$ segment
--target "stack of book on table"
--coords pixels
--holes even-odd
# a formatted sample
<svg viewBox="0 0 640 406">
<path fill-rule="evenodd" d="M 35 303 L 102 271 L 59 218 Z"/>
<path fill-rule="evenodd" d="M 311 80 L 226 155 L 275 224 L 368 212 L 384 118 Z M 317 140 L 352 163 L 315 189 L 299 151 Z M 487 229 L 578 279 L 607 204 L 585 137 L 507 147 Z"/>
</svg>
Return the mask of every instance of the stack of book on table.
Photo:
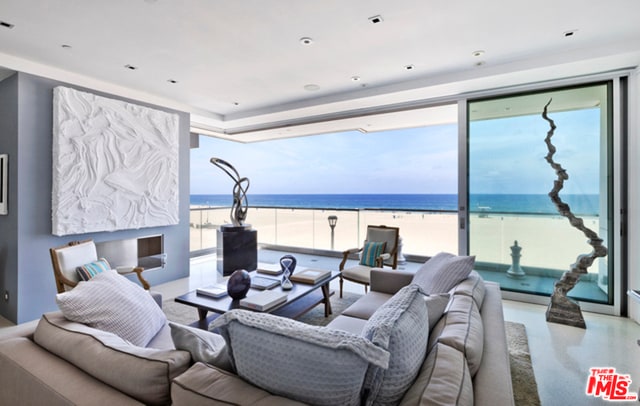
<svg viewBox="0 0 640 406">
<path fill-rule="evenodd" d="M 306 269 L 292 275 L 291 275 L 290 279 L 292 282 L 296 282 L 308 284 L 316 284 L 332 275 L 330 270 Z"/>
<path fill-rule="evenodd" d="M 287 298 L 287 294 L 279 290 L 269 290 L 250 296 L 240 300 L 240 306 L 254 310 L 261 311 L 266 311 L 284 302 L 286 302 Z"/>
<path fill-rule="evenodd" d="M 218 298 L 223 297 L 227 295 L 227 289 L 226 285 L 220 284 L 211 285 L 196 289 L 196 293 L 199 295 L 210 296 L 208 297 Z"/>
<path fill-rule="evenodd" d="M 260 273 L 272 275 L 279 275 L 283 272 L 282 271 L 281 267 L 277 264 L 271 264 L 259 263 L 257 268 L 257 272 Z"/>
</svg>

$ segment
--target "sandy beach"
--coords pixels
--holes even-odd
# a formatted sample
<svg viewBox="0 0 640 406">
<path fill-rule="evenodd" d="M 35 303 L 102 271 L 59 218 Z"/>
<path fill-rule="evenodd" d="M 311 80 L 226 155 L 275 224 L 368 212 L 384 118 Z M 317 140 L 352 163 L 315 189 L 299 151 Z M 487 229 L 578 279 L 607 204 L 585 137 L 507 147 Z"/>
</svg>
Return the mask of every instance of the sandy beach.
<svg viewBox="0 0 640 406">
<path fill-rule="evenodd" d="M 458 253 L 458 217 L 453 213 L 406 212 L 402 211 L 290 209 L 250 208 L 247 217 L 247 223 L 257 230 L 259 243 L 320 249 L 331 249 L 331 231 L 327 217 L 333 215 L 339 217 L 334 232 L 334 250 L 338 251 L 361 246 L 366 234 L 366 224 L 380 224 L 399 227 L 403 245 L 403 253 L 426 256 L 431 256 L 442 251 Z M 516 240 L 521 248 L 521 266 L 526 267 L 547 268 L 565 270 L 576 261 L 577 255 L 590 253 L 591 249 L 582 233 L 570 226 L 568 220 L 560 216 L 510 215 L 470 215 L 470 252 L 480 261 L 511 265 L 511 248 Z M 216 230 L 219 225 L 229 223 L 229 209 L 191 210 L 191 251 L 216 247 Z M 584 217 L 585 225 L 603 237 L 603 231 L 599 229 L 599 219 L 595 217 Z M 588 269 L 590 273 L 598 273 L 598 262 Z"/>
</svg>

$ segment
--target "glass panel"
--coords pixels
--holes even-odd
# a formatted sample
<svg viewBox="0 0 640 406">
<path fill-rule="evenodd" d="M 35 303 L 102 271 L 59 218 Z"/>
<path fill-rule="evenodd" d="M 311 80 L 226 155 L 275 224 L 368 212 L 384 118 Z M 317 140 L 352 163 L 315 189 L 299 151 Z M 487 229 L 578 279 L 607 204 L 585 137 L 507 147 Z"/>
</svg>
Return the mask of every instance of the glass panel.
<svg viewBox="0 0 640 406">
<path fill-rule="evenodd" d="M 609 157 L 611 134 L 610 83 L 592 85 L 469 102 L 469 166 L 469 252 L 476 256 L 477 268 L 485 279 L 499 282 L 503 289 L 531 294 L 551 295 L 554 284 L 579 256 L 593 251 L 583 232 L 571 226 L 568 219 L 561 215 L 548 195 L 558 177 L 546 158 L 550 151 L 545 141 L 551 125 L 541 117 L 544 107 L 549 101 L 548 117 L 555 122 L 556 128 L 550 140 L 556 150 L 551 159 L 563 167 L 569 177 L 563 183 L 559 196 L 570 208 L 574 215 L 583 219 L 585 226 L 597 233 L 612 254 L 612 240 L 609 235 L 611 165 Z M 608 257 L 596 260 L 569 295 L 577 299 L 602 303 L 611 303 L 612 260 Z"/>
</svg>

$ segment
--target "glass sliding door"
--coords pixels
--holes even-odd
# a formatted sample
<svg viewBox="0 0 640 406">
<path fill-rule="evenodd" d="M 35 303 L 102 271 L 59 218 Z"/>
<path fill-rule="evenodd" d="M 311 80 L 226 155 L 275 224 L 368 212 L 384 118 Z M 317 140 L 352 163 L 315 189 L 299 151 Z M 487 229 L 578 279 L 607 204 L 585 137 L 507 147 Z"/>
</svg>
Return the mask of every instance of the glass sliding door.
<svg viewBox="0 0 640 406">
<path fill-rule="evenodd" d="M 555 149 L 551 159 L 562 166 L 568 175 L 558 195 L 575 216 L 583 219 L 585 226 L 597 233 L 609 250 L 609 256 L 596 260 L 569 295 L 577 300 L 606 304 L 613 303 L 613 282 L 612 181 L 612 82 L 604 82 L 582 86 L 469 101 L 467 106 L 468 124 L 468 200 L 469 213 L 468 244 L 469 253 L 476 256 L 476 268 L 486 280 L 499 282 L 503 290 L 548 296 L 552 293 L 554 283 L 583 254 L 589 254 L 592 250 L 583 232 L 571 225 L 566 217 L 562 216 L 548 195 L 558 177 L 546 158 L 550 148 L 545 141 L 551 125 L 541 115 L 548 102 L 548 117 L 554 121 L 556 128 L 549 140 Z"/>
</svg>

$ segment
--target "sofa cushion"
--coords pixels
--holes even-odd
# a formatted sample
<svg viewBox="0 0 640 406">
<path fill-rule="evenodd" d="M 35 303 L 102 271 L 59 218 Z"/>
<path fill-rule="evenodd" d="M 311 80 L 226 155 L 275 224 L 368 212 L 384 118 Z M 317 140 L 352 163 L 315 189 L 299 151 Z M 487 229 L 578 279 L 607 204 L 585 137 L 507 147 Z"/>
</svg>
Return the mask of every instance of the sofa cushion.
<svg viewBox="0 0 640 406">
<path fill-rule="evenodd" d="M 332 320 L 332 321 L 326 326 L 330 328 L 349 332 L 360 336 L 368 320 L 343 315 L 341 314 Z"/>
<path fill-rule="evenodd" d="M 386 242 L 373 242 L 365 241 L 359 264 L 362 265 L 372 267 L 376 266 L 376 260 L 384 251 L 386 246 Z"/>
<path fill-rule="evenodd" d="M 360 405 L 362 388 L 367 370 L 371 364 L 381 368 L 387 368 L 390 354 L 385 350 L 376 346 L 367 339 L 347 332 L 323 327 L 311 326 L 303 323 L 269 314 L 240 310 L 232 310 L 222 315 L 211 323 L 210 330 L 217 328 L 225 339 L 233 367 L 238 375 L 257 386 L 272 393 L 303 402 L 320 405 Z"/>
<path fill-rule="evenodd" d="M 368 373 L 365 385 L 370 392 L 365 404 L 384 405 L 394 405 L 400 400 L 417 375 L 426 354 L 429 330 L 428 325 L 428 313 L 422 293 L 417 285 L 410 285 L 401 289 L 372 315 L 365 326 L 362 335 L 378 346 L 389 351 L 390 356 L 388 369 L 383 369 L 372 367 Z"/>
<path fill-rule="evenodd" d="M 0 405 L 7 406 L 43 405 L 50 406 L 92 405 L 145 406 L 143 403 L 106 384 L 77 368 L 73 365 L 41 347 L 26 337 L 18 337 L 9 339 L 0 339 Z"/>
<path fill-rule="evenodd" d="M 93 327 L 97 329 L 111 332 L 129 341 L 133 344 L 142 347 L 146 346 L 149 342 L 166 323 L 166 317 L 149 293 L 114 270 L 110 270 L 98 274 L 86 282 L 81 282 L 72 290 L 56 295 L 56 301 L 63 314 L 67 319 Z"/>
<path fill-rule="evenodd" d="M 469 296 L 473 298 L 479 308 L 481 307 L 485 296 L 486 288 L 484 281 L 480 275 L 476 271 L 472 271 L 467 278 L 452 288 L 449 292 L 450 294 L 455 295 L 460 294 Z"/>
<path fill-rule="evenodd" d="M 226 405 L 282 406 L 301 406 L 305 404 L 283 397 L 273 395 L 251 384 L 234 374 L 203 363 L 196 363 L 186 372 L 175 379 L 171 387 L 172 406 L 207 406 L 215 404 Z"/>
<path fill-rule="evenodd" d="M 422 366 L 419 374 L 412 386 L 406 393 L 400 402 L 400 406 L 412 406 L 423 405 L 444 406 L 455 405 L 462 406 L 474 404 L 473 384 L 464 355 L 456 349 L 440 343 L 431 350 Z"/>
<path fill-rule="evenodd" d="M 340 314 L 343 315 L 367 320 L 385 303 L 394 295 L 372 291 L 361 297 Z"/>
<path fill-rule="evenodd" d="M 423 297 L 428 310 L 428 319 L 429 331 L 431 331 L 439 320 L 441 319 L 449 303 L 450 299 L 450 295 L 446 293 L 442 294 L 423 295 Z"/>
<path fill-rule="evenodd" d="M 431 333 L 429 344 L 429 349 L 435 346 L 438 342 L 446 344 L 462 352 L 466 357 L 472 378 L 479 368 L 483 357 L 484 341 L 484 332 L 483 321 L 478 306 L 471 297 L 463 295 L 454 295 L 450 300 L 448 308 L 445 314 L 436 325 Z"/>
<path fill-rule="evenodd" d="M 116 335 L 111 333 L 95 329 L 79 323 L 68 321 L 58 313 L 50 313 L 42 316 L 34 334 L 34 341 L 40 346 L 74 365 L 88 374 L 146 404 L 159 405 L 170 403 L 170 387 L 172 379 L 187 370 L 190 365 L 190 356 L 188 352 L 175 350 L 158 350 L 134 346 Z"/>
<path fill-rule="evenodd" d="M 345 269 L 341 272 L 342 276 L 350 280 L 365 284 L 370 284 L 370 275 L 372 270 L 377 269 L 382 269 L 380 268 L 372 268 L 367 266 L 361 265 L 355 265 L 355 266 Z"/>
<path fill-rule="evenodd" d="M 458 256 L 448 253 L 439 253 L 427 261 L 419 268 L 414 277 L 412 283 L 418 284 L 426 294 L 439 293 L 446 293 L 456 285 L 468 277 L 473 268 L 475 261 L 475 256 Z"/>
<path fill-rule="evenodd" d="M 77 272 L 79 277 L 81 281 L 87 281 L 97 274 L 108 270 L 112 269 L 108 261 L 104 258 L 100 258 L 99 260 L 91 262 L 77 268 Z"/>
<path fill-rule="evenodd" d="M 218 334 L 203 330 L 183 325 L 170 322 L 169 325 L 171 329 L 171 335 L 176 349 L 188 351 L 191 355 L 193 362 L 202 362 L 213 365 L 226 370 L 231 370 L 231 366 L 226 347 L 224 338 Z"/>
</svg>

